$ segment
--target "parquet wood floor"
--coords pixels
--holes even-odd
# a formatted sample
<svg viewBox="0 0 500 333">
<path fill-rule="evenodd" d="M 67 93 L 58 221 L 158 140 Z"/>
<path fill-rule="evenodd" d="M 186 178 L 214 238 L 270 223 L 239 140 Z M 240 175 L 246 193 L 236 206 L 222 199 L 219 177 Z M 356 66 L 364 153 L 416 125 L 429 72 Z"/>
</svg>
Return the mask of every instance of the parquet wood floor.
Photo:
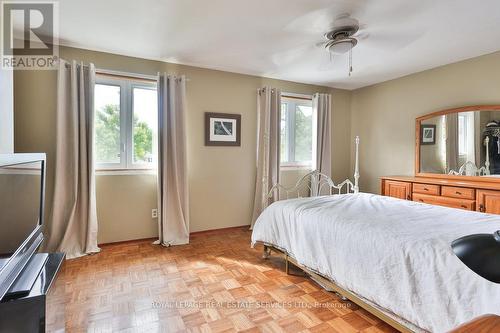
<svg viewBox="0 0 500 333">
<path fill-rule="evenodd" d="M 167 248 L 153 245 L 146 241 L 104 246 L 99 254 L 66 261 L 61 275 L 54 288 L 47 320 L 49 331 L 81 332 L 336 332 L 341 333 L 360 332 L 371 333 L 396 332 L 391 327 L 354 304 L 343 302 L 335 295 L 324 290 L 293 266 L 289 276 L 284 273 L 284 262 L 280 258 L 262 259 L 262 248 L 250 249 L 250 231 L 242 228 L 232 230 L 193 235 L 189 245 Z M 64 313 L 56 311 L 57 305 L 64 306 Z"/>
</svg>

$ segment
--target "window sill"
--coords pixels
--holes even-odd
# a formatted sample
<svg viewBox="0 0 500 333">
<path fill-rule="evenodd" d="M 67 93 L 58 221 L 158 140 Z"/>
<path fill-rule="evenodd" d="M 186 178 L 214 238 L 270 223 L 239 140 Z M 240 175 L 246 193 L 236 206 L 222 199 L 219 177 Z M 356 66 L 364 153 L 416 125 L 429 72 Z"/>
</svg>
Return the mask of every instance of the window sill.
<svg viewBox="0 0 500 333">
<path fill-rule="evenodd" d="M 96 169 L 96 176 L 113 175 L 156 175 L 158 171 L 154 168 L 142 168 L 130 169 L 132 168 L 126 169 L 110 169 L 102 168 L 100 169 Z"/>
<path fill-rule="evenodd" d="M 289 170 L 306 170 L 313 171 L 313 167 L 310 165 L 291 164 L 286 164 L 288 165 L 280 165 L 280 170 L 288 171 Z"/>
</svg>

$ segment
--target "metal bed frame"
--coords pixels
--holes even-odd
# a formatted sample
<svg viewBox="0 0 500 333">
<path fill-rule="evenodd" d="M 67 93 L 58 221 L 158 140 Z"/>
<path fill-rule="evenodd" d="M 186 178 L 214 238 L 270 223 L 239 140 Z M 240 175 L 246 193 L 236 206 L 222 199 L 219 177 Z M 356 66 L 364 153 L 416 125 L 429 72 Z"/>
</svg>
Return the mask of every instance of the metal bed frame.
<svg viewBox="0 0 500 333">
<path fill-rule="evenodd" d="M 311 196 L 341 194 L 345 188 L 344 193 L 359 193 L 359 137 L 355 137 L 355 162 L 354 183 L 347 179 L 337 185 L 327 176 L 316 170 L 304 175 L 293 187 L 288 188 L 280 184 L 275 184 L 268 193 L 265 199 L 265 208 L 272 199 L 279 200 L 307 196 Z M 401 332 L 408 333 L 417 331 L 417 328 L 409 323 L 403 323 L 373 304 L 369 303 L 361 297 L 352 292 L 341 287 L 327 277 L 316 271 L 302 265 L 292 256 L 287 251 L 272 244 L 261 242 L 256 243 L 264 245 L 264 251 L 263 258 L 268 259 L 273 251 L 285 261 L 285 270 L 288 275 L 290 263 L 299 268 L 307 274 L 322 287 L 339 295 L 342 299 L 351 301 Z"/>
<path fill-rule="evenodd" d="M 285 271 L 288 275 L 290 263 L 297 267 L 303 271 L 322 287 L 328 291 L 332 291 L 341 297 L 344 301 L 348 300 L 356 304 L 391 326 L 401 332 L 406 333 L 413 333 L 419 331 L 409 323 L 404 323 L 395 319 L 395 316 L 392 316 L 375 305 L 368 303 L 365 299 L 350 291 L 341 287 L 327 277 L 318 272 L 298 263 L 296 259 L 285 251 L 271 244 L 262 242 L 257 242 L 258 244 L 262 244 L 264 247 L 263 259 L 268 259 L 271 255 L 274 252 L 285 261 Z"/>
<path fill-rule="evenodd" d="M 359 144 L 360 140 L 358 135 L 355 139 L 355 161 L 354 184 L 349 178 L 336 185 L 331 178 L 317 170 L 312 171 L 301 177 L 293 187 L 286 187 L 278 183 L 271 187 L 268 193 L 264 198 L 263 207 L 267 207 L 271 201 L 275 201 L 293 198 L 299 198 L 304 196 L 311 197 L 322 195 L 332 195 L 336 193 L 340 195 L 345 188 L 344 193 L 359 193 Z"/>
</svg>

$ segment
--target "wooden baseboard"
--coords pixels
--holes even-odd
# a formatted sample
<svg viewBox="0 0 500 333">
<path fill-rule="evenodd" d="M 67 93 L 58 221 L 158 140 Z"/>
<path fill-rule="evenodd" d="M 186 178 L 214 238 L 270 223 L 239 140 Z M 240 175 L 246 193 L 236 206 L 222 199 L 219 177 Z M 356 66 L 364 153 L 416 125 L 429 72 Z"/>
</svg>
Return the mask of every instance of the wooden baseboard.
<svg viewBox="0 0 500 333">
<path fill-rule="evenodd" d="M 99 247 L 104 247 L 112 245 L 121 245 L 131 243 L 144 242 L 148 241 L 153 242 L 159 238 L 157 237 L 150 237 L 148 238 L 144 238 L 128 240 L 121 241 L 111 242 L 106 243 L 98 244 Z"/>
<path fill-rule="evenodd" d="M 230 227 L 214 229 L 205 230 L 201 231 L 193 232 L 190 233 L 190 236 L 195 236 L 199 235 L 215 233 L 222 232 L 227 232 L 239 230 L 243 229 L 244 230 L 248 230 L 250 227 L 250 225 L 244 225 L 242 226 Z"/>
<path fill-rule="evenodd" d="M 223 232 L 227 232 L 239 230 L 248 230 L 250 227 L 250 225 L 245 225 L 241 226 L 231 227 L 224 228 L 212 229 L 194 232 L 190 232 L 190 236 L 195 236 Z M 141 242 L 149 241 L 153 242 L 159 238 L 156 237 L 152 237 L 148 238 L 144 238 L 121 241 L 111 242 L 99 244 L 97 246 L 104 247 L 112 245 L 124 245 L 122 244 Z"/>
</svg>

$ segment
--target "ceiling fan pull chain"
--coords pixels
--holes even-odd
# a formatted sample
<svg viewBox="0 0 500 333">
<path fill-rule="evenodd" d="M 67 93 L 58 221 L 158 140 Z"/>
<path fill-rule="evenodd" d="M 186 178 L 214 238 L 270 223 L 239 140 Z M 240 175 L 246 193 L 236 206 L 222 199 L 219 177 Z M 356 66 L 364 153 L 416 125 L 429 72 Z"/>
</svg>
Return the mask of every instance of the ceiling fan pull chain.
<svg viewBox="0 0 500 333">
<path fill-rule="evenodd" d="M 352 48 L 349 52 L 349 75 L 350 77 L 353 70 L 352 65 Z"/>
</svg>

